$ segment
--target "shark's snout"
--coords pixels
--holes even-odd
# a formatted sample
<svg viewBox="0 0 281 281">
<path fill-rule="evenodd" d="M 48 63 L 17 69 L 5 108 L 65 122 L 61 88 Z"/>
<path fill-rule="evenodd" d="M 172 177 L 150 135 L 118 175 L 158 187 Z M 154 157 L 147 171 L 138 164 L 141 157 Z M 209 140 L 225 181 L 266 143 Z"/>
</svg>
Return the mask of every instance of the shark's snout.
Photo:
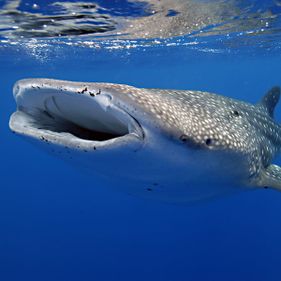
<svg viewBox="0 0 281 281">
<path fill-rule="evenodd" d="M 56 144 L 79 149 L 101 147 L 106 148 L 114 146 L 139 144 L 143 136 L 139 123 L 130 115 L 116 105 L 116 99 L 112 93 L 103 90 L 102 84 L 94 83 L 84 84 L 80 83 L 60 81 L 44 79 L 28 79 L 17 82 L 14 87 L 13 92 L 17 105 L 17 110 L 12 116 L 10 120 L 10 128 L 17 133 Z"/>
</svg>

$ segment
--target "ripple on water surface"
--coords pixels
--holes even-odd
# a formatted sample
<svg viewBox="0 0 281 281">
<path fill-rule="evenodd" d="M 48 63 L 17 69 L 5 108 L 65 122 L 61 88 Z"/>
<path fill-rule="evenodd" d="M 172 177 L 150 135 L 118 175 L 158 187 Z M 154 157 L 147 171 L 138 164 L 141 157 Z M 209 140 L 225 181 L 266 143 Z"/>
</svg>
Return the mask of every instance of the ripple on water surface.
<svg viewBox="0 0 281 281">
<path fill-rule="evenodd" d="M 46 44 L 56 44 L 77 45 L 89 48 L 101 48 L 114 49 L 161 46 L 169 47 L 178 46 L 186 46 L 208 52 L 227 52 L 231 50 L 239 50 L 245 47 L 254 47 L 272 51 L 280 48 L 281 8 L 281 1 L 259 1 L 249 0 L 245 1 L 237 0 L 226 1 L 220 0 L 209 1 L 205 0 L 198 1 L 192 0 L 132 0 L 104 1 L 100 0 L 92 1 L 63 1 L 49 0 L 32 2 L 25 0 L 7 0 L 0 3 L 0 36 L 1 48 L 13 45 L 18 46 L 35 46 L 39 48 L 46 48 Z"/>
</svg>

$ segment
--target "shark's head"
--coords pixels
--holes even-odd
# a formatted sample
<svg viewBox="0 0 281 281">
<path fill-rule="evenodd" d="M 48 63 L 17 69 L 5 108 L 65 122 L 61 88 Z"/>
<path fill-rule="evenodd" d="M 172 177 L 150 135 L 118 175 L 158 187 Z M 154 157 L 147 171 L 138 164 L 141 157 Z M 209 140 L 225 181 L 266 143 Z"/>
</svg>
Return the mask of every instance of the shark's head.
<svg viewBox="0 0 281 281">
<path fill-rule="evenodd" d="M 111 85 L 103 83 L 92 83 L 88 84 L 44 79 L 25 79 L 17 82 L 14 87 L 13 92 L 17 106 L 17 110 L 12 116 L 10 120 L 10 127 L 14 132 L 51 144 L 64 147 L 71 149 L 87 151 L 116 149 L 122 146 L 126 146 L 128 150 L 132 149 L 136 150 L 141 146 L 144 138 L 143 132 L 141 126 L 135 118 L 123 108 L 117 105 L 119 104 L 114 92 L 110 89 Z"/>
</svg>

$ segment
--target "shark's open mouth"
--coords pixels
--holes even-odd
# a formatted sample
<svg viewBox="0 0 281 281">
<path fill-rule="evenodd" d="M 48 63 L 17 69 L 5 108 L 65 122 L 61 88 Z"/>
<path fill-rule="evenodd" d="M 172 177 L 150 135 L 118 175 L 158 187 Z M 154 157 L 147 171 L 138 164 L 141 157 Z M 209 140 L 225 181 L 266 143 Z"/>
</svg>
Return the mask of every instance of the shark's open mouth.
<svg viewBox="0 0 281 281">
<path fill-rule="evenodd" d="M 142 137 L 140 124 L 133 117 L 123 110 L 113 104 L 112 97 L 109 93 L 101 93 L 99 89 L 79 84 L 61 85 L 54 80 L 31 79 L 19 81 L 14 88 L 14 96 L 17 103 L 18 109 L 12 116 L 10 123 L 10 127 L 15 132 L 45 141 L 73 147 L 105 145 L 105 143 L 110 144 L 120 141 L 125 141 Z"/>
</svg>

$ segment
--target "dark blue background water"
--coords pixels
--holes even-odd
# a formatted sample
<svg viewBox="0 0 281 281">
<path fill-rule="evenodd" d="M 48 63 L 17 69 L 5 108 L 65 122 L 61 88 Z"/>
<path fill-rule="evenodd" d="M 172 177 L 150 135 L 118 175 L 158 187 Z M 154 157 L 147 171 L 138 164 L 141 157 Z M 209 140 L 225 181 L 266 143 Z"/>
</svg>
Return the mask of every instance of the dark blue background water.
<svg viewBox="0 0 281 281">
<path fill-rule="evenodd" d="M 279 281 L 281 274 L 281 193 L 269 189 L 243 193 L 209 202 L 203 202 L 193 206 L 177 206 L 136 198 L 118 192 L 118 186 L 107 187 L 79 168 L 70 166 L 58 159 L 39 150 L 10 132 L 8 126 L 9 115 L 15 110 L 11 87 L 16 80 L 29 77 L 44 77 L 80 81 L 104 81 L 129 84 L 139 87 L 190 89 L 206 90 L 256 103 L 271 86 L 281 84 L 281 55 L 277 52 L 249 52 L 242 54 L 235 52 L 221 54 L 201 52 L 182 47 L 136 49 L 128 51 L 62 47 L 39 59 L 32 55 L 34 48 L 27 51 L 4 48 L 0 50 L 0 80 L 1 138 L 0 153 L 1 157 L 0 212 L 0 280 L 57 281 L 95 280 L 104 281 L 129 280 L 139 281 L 148 280 L 173 281 L 200 280 L 233 281 L 256 280 Z M 279 106 L 277 116 L 280 121 L 281 111 Z"/>
</svg>

